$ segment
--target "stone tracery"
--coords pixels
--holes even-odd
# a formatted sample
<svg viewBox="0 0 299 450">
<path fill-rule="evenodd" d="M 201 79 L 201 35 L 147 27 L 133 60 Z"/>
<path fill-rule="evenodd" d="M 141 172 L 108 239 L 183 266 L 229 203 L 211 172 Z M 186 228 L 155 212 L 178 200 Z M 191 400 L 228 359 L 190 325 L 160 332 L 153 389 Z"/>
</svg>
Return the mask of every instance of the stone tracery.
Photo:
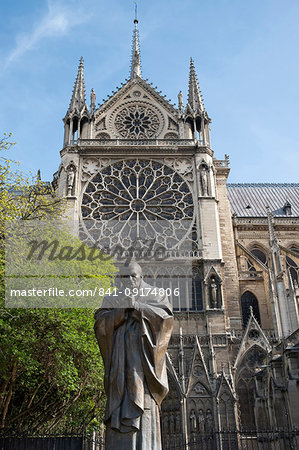
<svg viewBox="0 0 299 450">
<path fill-rule="evenodd" d="M 90 236 L 94 240 L 100 240 L 102 246 L 112 248 L 115 244 L 120 244 L 125 248 L 129 248 L 136 239 L 155 239 L 158 245 L 162 245 L 168 250 L 175 248 L 180 244 L 188 242 L 190 232 L 194 219 L 193 197 L 188 184 L 179 174 L 167 166 L 155 161 L 143 160 L 128 160 L 114 163 L 106 167 L 96 174 L 87 184 L 82 200 L 81 212 L 84 223 Z"/>
<path fill-rule="evenodd" d="M 151 107 L 144 103 L 145 104 L 129 104 L 123 107 L 117 114 L 114 120 L 114 125 L 117 132 L 121 137 L 126 139 L 147 138 L 151 138 L 156 137 L 160 127 L 161 121 L 156 111 Z"/>
</svg>

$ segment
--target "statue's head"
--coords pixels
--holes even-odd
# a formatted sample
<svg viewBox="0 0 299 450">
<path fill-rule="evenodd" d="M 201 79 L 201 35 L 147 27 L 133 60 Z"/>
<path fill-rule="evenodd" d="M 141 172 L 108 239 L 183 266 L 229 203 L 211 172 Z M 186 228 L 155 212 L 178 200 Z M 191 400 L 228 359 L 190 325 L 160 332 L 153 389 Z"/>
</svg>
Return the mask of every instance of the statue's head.
<svg viewBox="0 0 299 450">
<path fill-rule="evenodd" d="M 143 275 L 142 274 L 142 270 L 140 266 L 137 262 L 133 261 L 127 266 L 123 266 L 120 268 L 119 275 L 122 283 L 125 287 L 132 288 L 139 288 L 140 285 L 142 280 Z"/>
</svg>

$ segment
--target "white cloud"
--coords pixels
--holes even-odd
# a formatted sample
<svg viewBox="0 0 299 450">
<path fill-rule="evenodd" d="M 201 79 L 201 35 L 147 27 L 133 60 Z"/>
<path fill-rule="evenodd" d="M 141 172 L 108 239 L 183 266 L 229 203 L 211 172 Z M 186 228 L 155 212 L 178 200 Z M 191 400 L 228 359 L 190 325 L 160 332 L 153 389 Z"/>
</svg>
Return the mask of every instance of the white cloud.
<svg viewBox="0 0 299 450">
<path fill-rule="evenodd" d="M 16 46 L 7 57 L 4 66 L 5 69 L 12 63 L 24 55 L 28 51 L 36 47 L 43 39 L 66 35 L 73 27 L 87 21 L 89 16 L 81 11 L 79 11 L 74 8 L 74 4 L 67 6 L 60 3 L 48 0 L 48 9 L 46 14 L 33 26 L 31 31 L 27 33 L 23 33 L 16 36 Z"/>
</svg>

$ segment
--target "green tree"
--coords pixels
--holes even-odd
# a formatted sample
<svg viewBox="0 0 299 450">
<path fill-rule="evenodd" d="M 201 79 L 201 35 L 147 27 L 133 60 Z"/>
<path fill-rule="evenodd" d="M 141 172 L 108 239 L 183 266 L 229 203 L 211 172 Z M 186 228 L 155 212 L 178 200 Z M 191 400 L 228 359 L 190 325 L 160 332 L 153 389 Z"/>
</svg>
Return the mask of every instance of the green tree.
<svg viewBox="0 0 299 450">
<path fill-rule="evenodd" d="M 32 309 L 22 310 L 10 310 L 0 320 L 2 354 L 0 359 L 1 383 L 0 393 L 1 419 L 1 426 L 22 432 L 27 429 L 31 431 L 54 431 L 72 428 L 78 431 L 84 425 L 93 423 L 96 429 L 101 422 L 104 403 L 103 384 L 103 366 L 94 337 L 93 328 L 93 316 L 92 311 L 88 310 L 73 309 L 68 311 L 55 309 L 45 310 L 36 310 Z"/>
<path fill-rule="evenodd" d="M 50 186 L 38 180 L 24 177 L 16 168 L 15 163 L 4 154 L 14 144 L 10 142 L 11 135 L 4 135 L 0 143 L 0 303 L 0 428 L 11 429 L 15 431 L 45 432 L 74 429 L 78 432 L 81 427 L 90 425 L 96 429 L 101 426 L 105 398 L 103 388 L 103 365 L 93 331 L 93 308 L 5 308 L 5 300 L 4 271 L 5 267 L 4 252 L 5 220 L 51 220 L 63 214 L 64 202 L 56 197 Z M 71 272 L 87 275 L 87 285 L 96 283 L 98 287 L 109 288 L 115 268 L 111 260 L 105 261 L 98 259 L 91 261 L 74 259 L 68 263 Z M 64 231 L 60 233 L 60 244 L 81 245 L 80 240 Z M 58 274 L 64 263 L 58 260 L 55 267 Z M 22 248 L 22 239 L 15 244 Z M 38 271 L 40 279 L 44 275 Z M 83 282 L 79 278 L 78 287 Z"/>
<path fill-rule="evenodd" d="M 64 201 L 57 197 L 50 184 L 43 182 L 36 176 L 25 176 L 23 172 L 19 170 L 19 163 L 7 157 L 8 153 L 16 143 L 11 141 L 12 134 L 4 134 L 0 141 L 0 233 L 3 233 L 4 223 L 7 220 L 21 219 L 25 220 L 34 219 L 47 219 L 59 217 L 63 212 L 65 204 Z"/>
</svg>

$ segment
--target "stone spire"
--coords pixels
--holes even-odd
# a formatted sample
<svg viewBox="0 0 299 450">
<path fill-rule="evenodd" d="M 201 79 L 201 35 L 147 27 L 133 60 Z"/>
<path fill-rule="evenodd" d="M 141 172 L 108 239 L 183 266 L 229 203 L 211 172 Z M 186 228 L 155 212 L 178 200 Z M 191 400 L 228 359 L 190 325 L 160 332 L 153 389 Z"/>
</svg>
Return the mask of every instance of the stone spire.
<svg viewBox="0 0 299 450">
<path fill-rule="evenodd" d="M 86 98 L 84 78 L 84 72 L 83 57 L 81 57 L 80 60 L 77 77 L 75 83 L 73 91 L 71 100 L 67 114 L 72 114 L 77 113 L 80 115 L 84 109 L 85 107 L 88 112 L 88 108 L 86 104 Z"/>
<path fill-rule="evenodd" d="M 139 36 L 138 28 L 137 9 L 137 3 L 135 7 L 134 31 L 133 31 L 132 52 L 131 66 L 130 79 L 132 79 L 136 77 L 137 76 L 141 77 L 140 53 Z"/>
<path fill-rule="evenodd" d="M 205 111 L 205 109 L 201 93 L 198 82 L 197 76 L 195 70 L 194 64 L 192 59 L 191 57 L 190 64 L 189 82 L 188 99 L 188 103 L 194 113 L 201 113 Z"/>
</svg>

